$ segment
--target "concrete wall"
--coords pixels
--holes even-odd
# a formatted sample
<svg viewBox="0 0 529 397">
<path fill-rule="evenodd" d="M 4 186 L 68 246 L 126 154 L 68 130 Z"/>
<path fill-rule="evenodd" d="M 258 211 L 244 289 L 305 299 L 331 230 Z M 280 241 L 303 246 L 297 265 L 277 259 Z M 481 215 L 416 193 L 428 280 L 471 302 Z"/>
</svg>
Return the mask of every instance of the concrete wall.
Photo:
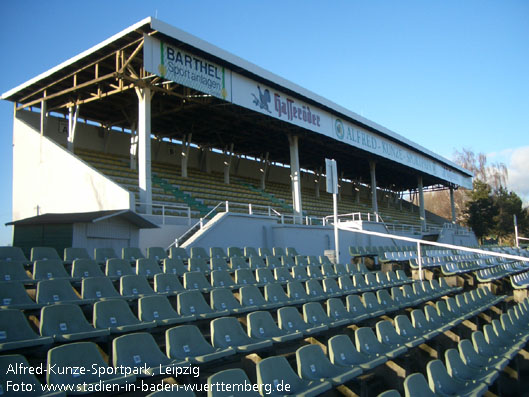
<svg viewBox="0 0 529 397">
<path fill-rule="evenodd" d="M 74 156 L 60 145 L 45 137 L 40 137 L 39 114 L 27 112 L 19 112 L 14 120 L 13 141 L 13 221 L 37 215 L 37 206 L 40 214 L 48 213 L 86 212 L 91 211 L 133 208 L 133 198 L 132 194 L 81 160 Z M 48 121 L 47 130 L 58 130 L 58 120 L 52 118 Z"/>
</svg>

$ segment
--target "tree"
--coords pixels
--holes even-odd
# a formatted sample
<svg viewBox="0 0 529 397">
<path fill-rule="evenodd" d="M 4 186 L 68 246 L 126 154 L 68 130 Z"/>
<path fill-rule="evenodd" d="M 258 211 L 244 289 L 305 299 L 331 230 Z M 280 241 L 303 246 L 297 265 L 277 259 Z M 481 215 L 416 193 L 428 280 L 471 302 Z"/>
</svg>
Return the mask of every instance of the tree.
<svg viewBox="0 0 529 397">
<path fill-rule="evenodd" d="M 475 179 L 473 185 L 473 189 L 470 193 L 470 198 L 466 205 L 464 213 L 464 217 L 466 225 L 472 228 L 477 238 L 483 243 L 483 238 L 489 235 L 495 225 L 494 220 L 498 213 L 498 209 L 494 201 L 491 187 L 486 183 L 478 179 Z"/>
<path fill-rule="evenodd" d="M 527 211 L 523 209 L 522 201 L 516 193 L 507 191 L 506 189 L 501 188 L 493 197 L 497 212 L 493 219 L 494 225 L 492 232 L 496 234 L 500 242 L 514 245 L 514 215 L 516 215 L 520 231 L 525 232 L 527 221 Z"/>
</svg>

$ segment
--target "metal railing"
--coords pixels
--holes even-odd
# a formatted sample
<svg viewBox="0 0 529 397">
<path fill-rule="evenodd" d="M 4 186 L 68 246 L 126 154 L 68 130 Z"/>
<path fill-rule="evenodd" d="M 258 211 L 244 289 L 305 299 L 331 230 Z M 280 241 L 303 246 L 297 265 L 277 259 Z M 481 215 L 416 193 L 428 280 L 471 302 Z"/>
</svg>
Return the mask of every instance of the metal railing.
<svg viewBox="0 0 529 397">
<path fill-rule="evenodd" d="M 190 207 L 186 205 L 171 204 L 171 205 L 164 204 L 158 203 L 146 203 L 138 202 L 135 206 L 136 210 L 138 213 L 150 216 L 162 216 L 162 224 L 166 224 L 166 218 L 187 218 L 188 225 L 192 224 L 191 223 L 191 216 L 192 212 Z M 161 208 L 161 214 L 152 213 L 155 208 Z M 185 212 L 187 216 L 175 215 L 171 214 L 175 212 L 181 213 Z"/>
<path fill-rule="evenodd" d="M 412 242 L 416 243 L 417 247 L 417 260 L 419 268 L 419 277 L 421 281 L 423 279 L 422 264 L 422 257 L 421 244 L 427 246 L 434 246 L 474 253 L 522 261 L 529 262 L 529 258 L 516 255 L 506 254 L 496 252 L 473 248 L 425 240 L 408 237 L 364 230 L 344 225 L 339 222 L 338 225 L 339 229 L 351 232 L 382 237 L 390 239 Z"/>
</svg>

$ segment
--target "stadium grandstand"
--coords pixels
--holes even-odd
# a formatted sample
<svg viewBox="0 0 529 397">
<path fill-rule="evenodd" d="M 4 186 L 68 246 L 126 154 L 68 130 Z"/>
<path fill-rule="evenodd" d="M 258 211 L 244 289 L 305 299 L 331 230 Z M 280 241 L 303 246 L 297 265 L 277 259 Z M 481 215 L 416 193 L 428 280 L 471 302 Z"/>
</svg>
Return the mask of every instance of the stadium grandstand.
<svg viewBox="0 0 529 397">
<path fill-rule="evenodd" d="M 480 247 L 473 231 L 457 224 L 453 194 L 457 188 L 472 188 L 472 174 L 450 161 L 361 116 L 238 57 L 156 19 L 147 18 L 95 46 L 3 94 L 1 99 L 13 102 L 13 245 L 0 248 L 0 394 L 33 393 L 37 395 L 85 394 L 215 396 L 261 395 L 354 396 L 522 395 L 528 389 L 529 288 L 529 251 L 518 247 Z M 424 209 L 424 190 L 450 190 L 452 219 L 445 219 Z"/>
</svg>

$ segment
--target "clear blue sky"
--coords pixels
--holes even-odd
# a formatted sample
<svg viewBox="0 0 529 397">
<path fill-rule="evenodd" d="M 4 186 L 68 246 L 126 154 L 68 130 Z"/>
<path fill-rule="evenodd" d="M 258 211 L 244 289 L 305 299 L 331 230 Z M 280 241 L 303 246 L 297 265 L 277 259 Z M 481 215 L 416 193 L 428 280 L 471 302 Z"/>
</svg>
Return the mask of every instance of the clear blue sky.
<svg viewBox="0 0 529 397">
<path fill-rule="evenodd" d="M 448 158 L 452 157 L 454 149 L 468 148 L 488 154 L 491 161 L 504 161 L 510 168 L 510 187 L 529 201 L 529 1 L 444 0 L 392 1 L 309 1 L 294 0 L 268 1 L 123 1 L 53 1 L 4 0 L 0 4 L 0 52 L 0 93 L 4 92 L 94 45 L 147 16 L 153 16 L 199 37 L 304 87 L 372 120 Z M 11 220 L 12 140 L 12 104 L 3 100 L 0 104 L 0 176 L 3 188 L 0 197 L 0 224 Z M 11 230 L 0 225 L 0 246 L 11 242 Z"/>
</svg>

